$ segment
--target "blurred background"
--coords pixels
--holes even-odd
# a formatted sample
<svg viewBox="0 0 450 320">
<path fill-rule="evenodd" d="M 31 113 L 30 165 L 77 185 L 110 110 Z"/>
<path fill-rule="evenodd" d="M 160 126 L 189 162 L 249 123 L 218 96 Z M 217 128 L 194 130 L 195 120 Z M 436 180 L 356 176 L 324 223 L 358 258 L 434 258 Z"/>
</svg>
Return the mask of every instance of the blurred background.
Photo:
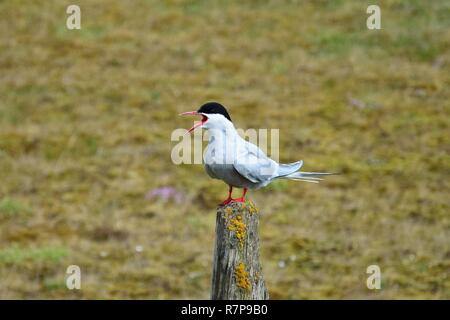
<svg viewBox="0 0 450 320">
<path fill-rule="evenodd" d="M 345 174 L 328 179 L 320 185 L 282 181 L 249 194 L 261 212 L 260 230 L 264 276 L 272 299 L 398 299 L 411 298 L 450 299 L 450 223 L 449 206 L 450 174 L 449 107 L 450 89 L 450 1 L 387 0 L 380 3 L 382 30 L 368 30 L 366 25 L 368 1 L 156 1 L 24 1 L 0 1 L 0 298 L 181 299 L 209 298 L 216 205 L 226 197 L 227 185 L 206 175 L 202 165 L 173 165 L 170 155 L 175 143 L 170 140 L 173 129 L 190 127 L 194 120 L 176 116 L 183 111 L 195 110 L 206 101 L 219 101 L 227 107 L 237 128 L 280 128 L 280 158 L 281 162 L 305 161 L 304 171 L 339 171 Z M 366 267 L 379 264 L 382 274 L 382 290 L 366 289 Z M 81 7 L 81 30 L 66 29 L 66 7 L 74 3 Z M 81 268 L 81 290 L 66 289 L 66 268 L 73 263 Z"/>
</svg>

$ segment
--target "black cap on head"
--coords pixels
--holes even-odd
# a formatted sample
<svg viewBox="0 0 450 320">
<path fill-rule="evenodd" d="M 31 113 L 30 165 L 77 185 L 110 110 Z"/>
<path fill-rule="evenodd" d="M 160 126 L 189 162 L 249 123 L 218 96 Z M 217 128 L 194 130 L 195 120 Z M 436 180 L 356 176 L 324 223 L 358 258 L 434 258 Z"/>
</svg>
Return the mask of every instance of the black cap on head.
<svg viewBox="0 0 450 320">
<path fill-rule="evenodd" d="M 197 112 L 199 113 L 210 114 L 220 114 L 222 115 L 230 121 L 232 121 L 225 107 L 220 104 L 216 102 L 208 102 L 201 106 Z"/>
</svg>

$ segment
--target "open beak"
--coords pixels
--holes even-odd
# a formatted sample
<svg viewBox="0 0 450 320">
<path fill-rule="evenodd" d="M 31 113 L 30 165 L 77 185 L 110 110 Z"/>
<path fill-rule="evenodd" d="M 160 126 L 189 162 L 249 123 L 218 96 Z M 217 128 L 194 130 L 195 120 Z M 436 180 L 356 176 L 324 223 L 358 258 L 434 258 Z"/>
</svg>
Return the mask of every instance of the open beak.
<svg viewBox="0 0 450 320">
<path fill-rule="evenodd" d="M 189 133 L 191 132 L 197 128 L 202 126 L 208 119 L 207 117 L 202 114 L 197 112 L 198 111 L 191 111 L 187 112 L 184 112 L 178 115 L 197 115 L 202 116 L 202 117 L 201 121 L 195 124 L 185 133 Z"/>
</svg>

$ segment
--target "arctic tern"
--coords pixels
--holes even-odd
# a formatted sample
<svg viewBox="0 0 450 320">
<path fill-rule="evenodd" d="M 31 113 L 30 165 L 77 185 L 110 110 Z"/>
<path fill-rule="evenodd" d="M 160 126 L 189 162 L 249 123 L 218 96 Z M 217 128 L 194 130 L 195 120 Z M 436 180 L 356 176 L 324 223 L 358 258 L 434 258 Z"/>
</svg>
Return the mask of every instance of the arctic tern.
<svg viewBox="0 0 450 320">
<path fill-rule="evenodd" d="M 207 148 L 204 154 L 204 164 L 207 174 L 214 179 L 219 179 L 228 184 L 229 190 L 227 199 L 220 204 L 225 205 L 231 202 L 245 202 L 245 196 L 248 189 L 257 189 L 267 185 L 276 179 L 285 179 L 318 183 L 322 176 L 331 175 L 336 173 L 316 172 L 307 172 L 297 171 L 304 165 L 302 160 L 292 163 L 284 164 L 280 164 L 270 158 L 258 147 L 242 138 L 236 130 L 227 111 L 223 105 L 215 102 L 208 102 L 200 107 L 197 111 L 191 111 L 182 113 L 179 115 L 194 115 L 201 116 L 201 121 L 197 123 L 186 132 L 189 133 L 198 128 L 207 129 L 209 135 Z M 243 188 L 243 195 L 239 198 L 231 198 L 233 187 L 239 188 Z"/>
</svg>

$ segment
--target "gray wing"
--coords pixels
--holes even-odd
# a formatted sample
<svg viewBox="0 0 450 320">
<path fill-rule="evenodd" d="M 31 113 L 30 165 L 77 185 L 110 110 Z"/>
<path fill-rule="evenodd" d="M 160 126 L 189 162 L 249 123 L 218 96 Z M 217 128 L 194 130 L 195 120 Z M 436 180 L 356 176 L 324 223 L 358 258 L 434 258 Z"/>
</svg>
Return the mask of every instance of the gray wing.
<svg viewBox="0 0 450 320">
<path fill-rule="evenodd" d="M 268 181 L 277 176 L 278 170 L 278 165 L 276 162 L 265 155 L 263 151 L 256 146 L 244 140 L 242 142 L 238 149 L 238 153 L 235 161 L 233 165 L 236 170 L 240 174 L 249 180 L 255 183 L 259 183 Z"/>
</svg>

